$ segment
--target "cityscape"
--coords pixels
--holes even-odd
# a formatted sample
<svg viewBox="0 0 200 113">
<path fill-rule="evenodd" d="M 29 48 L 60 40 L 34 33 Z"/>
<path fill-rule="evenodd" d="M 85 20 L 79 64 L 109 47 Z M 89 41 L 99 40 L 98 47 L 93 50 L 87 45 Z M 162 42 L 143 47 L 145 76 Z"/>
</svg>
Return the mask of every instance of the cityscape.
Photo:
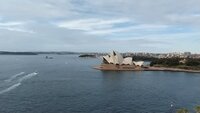
<svg viewBox="0 0 200 113">
<path fill-rule="evenodd" d="M 171 58 L 175 57 L 182 58 L 200 58 L 200 54 L 194 54 L 190 52 L 186 52 L 182 53 L 180 52 L 166 53 L 145 53 L 140 52 L 136 53 L 124 53 L 125 56 L 142 56 L 146 57 L 161 58 Z"/>
<path fill-rule="evenodd" d="M 175 57 L 182 58 L 192 58 L 196 59 L 200 58 L 200 54 L 189 52 L 180 52 L 164 53 L 156 53 L 140 52 L 126 52 L 124 53 L 120 53 L 124 56 L 140 56 L 145 57 L 162 58 L 171 58 Z M 78 55 L 83 54 L 89 55 L 102 56 L 108 54 L 105 52 L 101 53 L 103 52 L 76 52 L 60 51 L 53 51 L 43 52 L 45 51 L 41 52 L 16 52 L 4 51 L 0 51 L 0 55 L 30 55 L 47 54 L 55 54 L 59 55 L 76 54 L 80 54 Z"/>
</svg>

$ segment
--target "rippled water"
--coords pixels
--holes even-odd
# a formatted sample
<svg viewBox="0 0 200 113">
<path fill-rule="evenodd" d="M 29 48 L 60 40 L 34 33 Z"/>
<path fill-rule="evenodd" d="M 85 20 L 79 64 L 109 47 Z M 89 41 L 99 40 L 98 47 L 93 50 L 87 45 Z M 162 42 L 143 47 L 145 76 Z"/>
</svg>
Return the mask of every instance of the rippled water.
<svg viewBox="0 0 200 113">
<path fill-rule="evenodd" d="M 106 71 L 93 70 L 92 67 L 97 65 L 102 62 L 100 59 L 88 58 L 79 58 L 74 55 L 59 55 L 53 56 L 55 59 L 45 59 L 45 56 L 41 55 L 33 56 L 4 56 L 0 55 L 0 113 L 90 113 L 164 113 L 170 113 L 179 108 L 184 107 L 192 110 L 195 105 L 200 105 L 200 74 L 179 72 L 136 72 L 126 71 L 122 72 Z M 172 103 L 174 107 L 170 107 Z"/>
</svg>

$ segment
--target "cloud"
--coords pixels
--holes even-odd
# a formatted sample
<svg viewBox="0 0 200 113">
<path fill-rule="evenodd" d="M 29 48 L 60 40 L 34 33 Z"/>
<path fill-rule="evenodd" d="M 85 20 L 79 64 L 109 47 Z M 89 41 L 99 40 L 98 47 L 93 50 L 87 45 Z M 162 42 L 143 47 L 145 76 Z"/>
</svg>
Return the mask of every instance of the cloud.
<svg viewBox="0 0 200 113">
<path fill-rule="evenodd" d="M 182 24 L 183 23 L 187 25 L 198 27 L 200 27 L 200 13 L 198 14 L 174 14 L 166 15 L 166 16 L 169 20 L 175 24 Z"/>
<path fill-rule="evenodd" d="M 0 26 L 6 26 L 4 27 L 10 26 L 14 26 L 21 25 L 25 24 L 22 22 L 3 22 L 5 23 L 0 23 Z"/>
<path fill-rule="evenodd" d="M 200 29 L 200 13 L 199 0 L 190 0 L 186 1 L 180 0 L 95 0 L 29 0 L 0 0 L 0 48 L 4 50 L 16 50 L 20 51 L 27 50 L 54 50 L 87 51 L 107 51 L 110 49 L 116 49 L 122 51 L 155 51 L 170 51 L 181 50 L 198 52 L 196 48 L 200 47 L 197 40 L 200 36 L 198 32 Z M 183 45 L 187 45 L 191 43 L 190 48 Z"/>
<path fill-rule="evenodd" d="M 165 25 L 151 25 L 145 24 L 143 25 L 134 25 L 123 27 L 119 27 L 115 28 L 115 27 L 109 29 L 93 30 L 87 32 L 88 34 L 101 35 L 118 33 L 122 32 L 120 33 L 125 32 L 123 33 L 132 32 L 138 31 L 136 32 L 141 31 L 139 32 L 144 31 L 142 32 L 152 31 L 150 32 L 155 31 L 165 29 L 169 26 Z"/>
<path fill-rule="evenodd" d="M 21 1 L 13 0 L 7 0 L 5 1 L 0 1 L 0 12 L 1 16 L 9 19 L 13 19 L 14 18 L 18 20 L 27 20 L 34 19 L 43 20 L 55 18 L 64 17 L 68 16 L 71 13 L 69 9 L 71 6 L 70 7 L 70 2 L 67 0 L 56 0 L 58 1 L 52 0 L 33 0 L 35 1 L 29 0 L 19 0 Z"/>
<path fill-rule="evenodd" d="M 57 23 L 57 26 L 63 28 L 71 29 L 74 30 L 78 30 L 85 31 L 90 34 L 106 33 L 106 32 L 102 31 L 103 30 L 107 30 L 107 32 L 107 33 L 110 32 L 119 31 L 117 30 L 112 30 L 112 31 L 110 30 L 114 28 L 114 25 L 118 24 L 122 24 L 125 23 L 130 22 L 130 20 L 125 18 L 117 19 L 108 19 L 110 20 L 94 18 L 89 18 L 91 19 L 83 19 L 79 20 L 67 21 Z"/>
<path fill-rule="evenodd" d="M 160 23 L 161 24 L 174 24 L 166 15 L 176 14 L 181 15 L 186 15 L 190 16 L 195 13 L 200 13 L 200 8 L 198 4 L 200 4 L 200 0 L 181 1 L 183 0 L 170 0 L 166 1 L 162 0 L 124 0 L 100 0 L 96 1 L 90 0 L 84 0 L 77 3 L 78 2 L 73 2 L 73 5 L 79 8 L 75 8 L 77 12 L 82 13 L 86 15 L 92 15 L 99 16 L 99 15 L 107 17 L 111 16 L 112 17 L 128 17 L 133 19 L 136 21 L 148 24 Z M 185 24 L 183 21 L 181 24 Z"/>
<path fill-rule="evenodd" d="M 113 19 L 105 19 L 92 18 L 88 19 L 76 20 L 60 22 L 56 23 L 57 26 L 63 28 L 74 30 L 78 30 L 83 31 L 88 34 L 93 35 L 104 35 L 116 33 L 120 32 L 124 32 L 138 30 L 148 30 L 152 31 L 158 29 L 165 29 L 169 26 L 165 25 L 161 25 L 145 24 L 137 24 L 132 21 L 131 20 L 127 18 Z"/>
<path fill-rule="evenodd" d="M 34 31 L 30 30 L 29 30 L 26 28 L 25 27 L 26 23 L 24 22 L 18 22 L 14 21 L 12 22 L 0 22 L 0 29 L 12 31 L 22 32 L 27 33 L 34 33 Z"/>
</svg>

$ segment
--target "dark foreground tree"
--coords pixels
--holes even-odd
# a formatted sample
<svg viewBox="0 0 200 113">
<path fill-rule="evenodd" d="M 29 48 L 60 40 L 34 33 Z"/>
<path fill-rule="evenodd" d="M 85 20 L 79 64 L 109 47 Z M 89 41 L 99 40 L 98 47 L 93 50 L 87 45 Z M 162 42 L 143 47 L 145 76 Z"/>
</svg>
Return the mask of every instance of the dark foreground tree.
<svg viewBox="0 0 200 113">
<path fill-rule="evenodd" d="M 176 113 L 189 113 L 189 111 L 187 109 L 183 108 L 178 110 L 177 109 Z"/>
<path fill-rule="evenodd" d="M 196 106 L 195 109 L 196 113 L 200 113 L 200 106 Z"/>
</svg>

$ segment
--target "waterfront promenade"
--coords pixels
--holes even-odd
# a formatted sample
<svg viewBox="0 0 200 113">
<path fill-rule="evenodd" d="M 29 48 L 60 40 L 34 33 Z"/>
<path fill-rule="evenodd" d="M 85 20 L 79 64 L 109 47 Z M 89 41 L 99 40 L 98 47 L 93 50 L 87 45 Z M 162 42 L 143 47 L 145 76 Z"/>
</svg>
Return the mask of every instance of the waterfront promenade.
<svg viewBox="0 0 200 113">
<path fill-rule="evenodd" d="M 196 73 L 200 73 L 200 70 L 195 70 L 181 69 L 177 68 L 161 67 L 153 67 L 155 66 L 150 67 L 152 66 L 140 67 L 132 65 L 122 65 L 106 64 L 101 64 L 100 66 L 92 67 L 95 69 L 106 71 L 165 71 L 180 72 L 185 72 Z"/>
</svg>

